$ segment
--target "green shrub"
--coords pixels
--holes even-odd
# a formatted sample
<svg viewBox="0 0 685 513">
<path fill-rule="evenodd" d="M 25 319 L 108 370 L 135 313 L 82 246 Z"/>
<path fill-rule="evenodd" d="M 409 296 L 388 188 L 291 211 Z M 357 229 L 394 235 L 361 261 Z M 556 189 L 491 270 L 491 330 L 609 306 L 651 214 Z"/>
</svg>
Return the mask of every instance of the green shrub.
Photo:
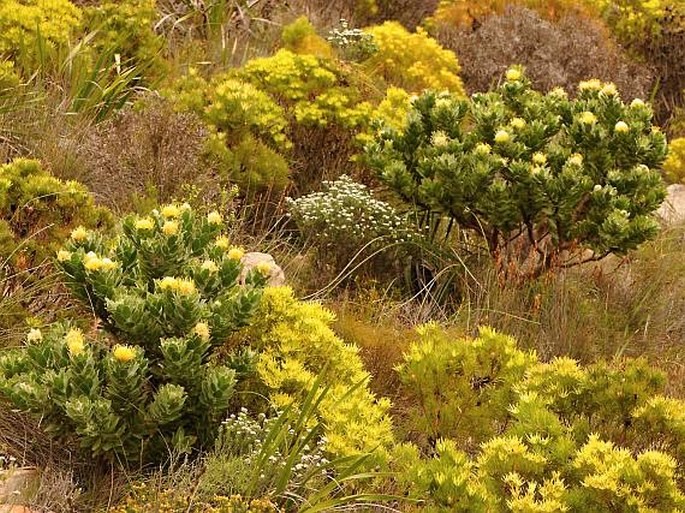
<svg viewBox="0 0 685 513">
<path fill-rule="evenodd" d="M 245 286 L 237 285 L 243 251 L 229 246 L 225 237 L 220 235 L 224 223 L 216 211 L 203 218 L 185 206 L 168 205 L 145 218 L 125 217 L 118 237 L 108 240 L 81 227 L 73 230 L 70 240 L 57 257 L 73 295 L 93 310 L 105 331 L 86 336 L 76 328 L 55 327 L 44 334 L 35 330 L 28 334 L 26 346 L 3 356 L 0 366 L 2 373 L 2 391 L 18 408 L 41 415 L 45 426 L 58 436 L 75 437 L 92 455 L 124 458 L 123 462 L 163 458 L 170 448 L 180 451 L 211 444 L 229 405 L 235 382 L 235 371 L 213 360 L 214 348 L 224 343 L 231 333 L 249 322 L 260 299 L 266 276 L 256 269 L 248 273 Z"/>
<path fill-rule="evenodd" d="M 685 156 L 685 138 L 678 138 L 673 140 L 669 144 L 669 151 L 668 156 L 663 165 L 663 171 L 667 180 L 672 183 L 685 183 L 685 161 L 683 160 Z"/>
<path fill-rule="evenodd" d="M 308 54 L 324 58 L 330 58 L 333 54 L 331 46 L 320 36 L 316 32 L 314 27 L 306 16 L 301 16 L 294 21 L 283 28 L 282 39 L 285 49 L 298 54 Z"/>
<path fill-rule="evenodd" d="M 506 81 L 493 92 L 473 95 L 469 102 L 450 95 L 427 92 L 413 102 L 406 129 L 400 133 L 390 127 L 379 134 L 375 142 L 367 146 L 367 160 L 383 181 L 424 215 L 451 221 L 482 236 L 501 273 L 512 278 L 537 276 L 550 269 L 595 260 L 612 253 L 623 254 L 655 236 L 659 227 L 652 215 L 666 195 L 658 170 L 667 154 L 665 137 L 652 124 L 652 110 L 639 99 L 625 106 L 613 85 L 593 80 L 581 83 L 577 99 L 571 100 L 559 89 L 544 95 L 533 90 L 519 68 L 508 70 Z"/>
</svg>

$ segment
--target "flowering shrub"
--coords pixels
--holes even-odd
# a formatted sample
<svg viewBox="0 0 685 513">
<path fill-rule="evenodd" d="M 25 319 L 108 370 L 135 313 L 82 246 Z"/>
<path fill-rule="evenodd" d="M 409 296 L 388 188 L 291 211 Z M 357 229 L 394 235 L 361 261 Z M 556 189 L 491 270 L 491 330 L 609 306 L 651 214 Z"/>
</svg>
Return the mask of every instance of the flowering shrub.
<svg viewBox="0 0 685 513">
<path fill-rule="evenodd" d="M 652 110 L 638 98 L 626 106 L 620 98 L 614 85 L 592 80 L 580 84 L 577 98 L 571 101 L 561 89 L 544 95 L 533 90 L 519 68 L 509 69 L 504 83 L 491 93 L 473 95 L 469 102 L 450 95 L 427 92 L 414 102 L 407 127 L 402 133 L 386 128 L 367 149 L 370 166 L 405 200 L 427 214 L 448 218 L 483 235 L 489 251 L 503 276 L 531 278 L 557 266 L 567 266 L 632 249 L 657 234 L 658 224 L 652 215 L 666 195 L 658 170 L 668 152 L 664 135 L 652 124 Z M 590 248 L 592 255 L 583 252 Z"/>
<path fill-rule="evenodd" d="M 377 52 L 363 63 L 372 74 L 377 74 L 384 78 L 389 84 L 400 87 L 412 92 L 420 92 L 425 89 L 447 90 L 459 96 L 465 95 L 463 85 L 458 75 L 460 68 L 454 53 L 441 47 L 439 43 L 419 27 L 415 34 L 408 31 L 397 22 L 387 22 L 381 25 L 368 28 L 366 32 L 371 35 L 378 48 Z"/>
<path fill-rule="evenodd" d="M 685 183 L 685 138 L 678 138 L 671 141 L 669 145 L 669 151 L 668 156 L 663 165 L 663 171 L 667 180 L 672 183 Z"/>
<path fill-rule="evenodd" d="M 364 185 L 355 182 L 344 174 L 337 181 L 323 181 L 325 191 L 310 194 L 296 199 L 288 198 L 287 205 L 290 214 L 296 222 L 303 237 L 314 242 L 321 254 L 335 255 L 335 260 L 344 265 L 359 251 L 365 247 L 371 252 L 393 243 L 405 242 L 413 235 L 405 220 L 388 204 L 375 199 Z"/>
<path fill-rule="evenodd" d="M 418 398 L 416 413 L 421 422 L 430 426 L 430 441 L 435 443 L 436 457 L 421 461 L 415 449 L 403 448 L 408 480 L 418 497 L 427 497 L 436 507 L 448 507 L 453 511 L 630 511 L 631 504 L 647 504 L 659 511 L 679 510 L 685 503 L 685 498 L 679 489 L 677 469 L 683 461 L 682 401 L 663 397 L 664 376 L 641 361 L 628 361 L 618 365 L 597 364 L 584 368 L 566 357 L 542 365 L 532 353 L 519 352 L 513 340 L 486 329 L 474 340 L 451 341 L 444 332 L 430 325 L 419 330 L 420 341 L 412 346 L 399 370 L 408 392 Z M 478 448 L 472 458 L 464 450 Z M 653 450 L 656 441 L 661 452 Z"/>
<path fill-rule="evenodd" d="M 233 331 L 249 323 L 260 299 L 267 275 L 258 269 L 248 273 L 245 286 L 238 286 L 243 250 L 231 246 L 221 232 L 224 223 L 216 211 L 201 217 L 186 206 L 168 205 L 144 218 L 129 216 L 122 221 L 120 236 L 109 241 L 81 227 L 75 229 L 64 249 L 58 252 L 57 260 L 74 295 L 93 310 L 105 332 L 86 335 L 78 329 L 58 327 L 43 334 L 33 330 L 27 337 L 27 346 L 4 355 L 0 363 L 2 392 L 20 409 L 40 414 L 46 426 L 58 436 L 74 436 L 95 455 L 154 458 L 167 453 L 169 446 L 180 451 L 211 443 L 229 404 L 235 382 L 235 371 L 213 360 L 213 348 L 222 344 Z"/>
<path fill-rule="evenodd" d="M 360 29 L 351 29 L 347 20 L 341 18 L 340 23 L 340 28 L 335 28 L 330 31 L 327 40 L 333 46 L 338 49 L 343 59 L 357 62 L 362 61 L 370 57 L 379 50 L 371 34 Z"/>
<path fill-rule="evenodd" d="M 387 399 L 377 398 L 370 392 L 366 383 L 370 376 L 364 369 L 356 346 L 346 345 L 329 327 L 334 319 L 333 314 L 319 305 L 296 300 L 291 289 L 283 287 L 265 289 L 264 296 L 255 318 L 257 322 L 250 328 L 261 352 L 258 368 L 258 376 L 269 392 L 272 402 L 280 409 L 298 405 L 320 378 L 321 386 L 330 388 L 316 409 L 326 437 L 326 452 L 334 457 L 351 456 L 374 452 L 376 462 L 385 459 L 393 441 L 391 422 L 388 412 L 390 404 Z"/>
<path fill-rule="evenodd" d="M 331 46 L 320 36 L 316 32 L 314 27 L 306 16 L 302 16 L 283 28 L 282 40 L 286 49 L 298 54 L 308 54 L 324 58 L 330 58 L 333 54 Z"/>
</svg>

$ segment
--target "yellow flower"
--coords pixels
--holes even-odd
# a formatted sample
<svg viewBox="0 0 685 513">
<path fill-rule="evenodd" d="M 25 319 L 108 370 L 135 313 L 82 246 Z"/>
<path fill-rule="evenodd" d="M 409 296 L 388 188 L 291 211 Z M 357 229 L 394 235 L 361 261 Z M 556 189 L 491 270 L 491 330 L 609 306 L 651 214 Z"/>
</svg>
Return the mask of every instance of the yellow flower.
<svg viewBox="0 0 685 513">
<path fill-rule="evenodd" d="M 629 131 L 629 127 L 628 124 L 622 121 L 618 121 L 615 125 L 614 130 L 619 133 L 625 133 Z"/>
<path fill-rule="evenodd" d="M 449 143 L 449 139 L 446 133 L 442 131 L 437 131 L 432 134 L 431 139 L 431 143 L 436 147 L 441 147 L 445 146 Z"/>
<path fill-rule="evenodd" d="M 270 274 L 272 267 L 270 263 L 268 262 L 259 262 L 255 267 L 255 268 L 259 273 L 263 275 L 267 275 Z"/>
<path fill-rule="evenodd" d="M 209 224 L 216 225 L 221 224 L 223 220 L 221 215 L 216 211 L 211 211 L 207 216 L 207 220 Z"/>
<path fill-rule="evenodd" d="M 31 329 L 28 333 L 26 337 L 27 341 L 30 342 L 38 342 L 42 340 L 42 332 L 38 329 Z"/>
<path fill-rule="evenodd" d="M 613 83 L 607 83 L 602 87 L 601 92 L 609 96 L 615 96 L 618 94 L 618 90 L 615 84 Z"/>
<path fill-rule="evenodd" d="M 225 236 L 218 236 L 215 241 L 215 245 L 219 248 L 223 250 L 227 250 L 229 247 L 229 241 L 227 237 Z"/>
<path fill-rule="evenodd" d="M 116 345 L 113 350 L 113 355 L 116 360 L 120 362 L 125 363 L 129 362 L 136 357 L 136 351 L 132 347 L 124 345 Z"/>
<path fill-rule="evenodd" d="M 232 247 L 228 252 L 228 258 L 234 260 L 241 260 L 243 257 L 245 253 L 243 249 L 236 247 Z"/>
<path fill-rule="evenodd" d="M 633 108 L 643 108 L 647 105 L 645 103 L 642 99 L 636 98 L 631 102 L 630 107 Z"/>
<path fill-rule="evenodd" d="M 200 339 L 207 341 L 210 337 L 210 329 L 207 323 L 203 322 L 198 322 L 193 329 L 193 333 L 200 337 Z"/>
<path fill-rule="evenodd" d="M 479 143 L 475 146 L 474 151 L 477 153 L 487 155 L 485 154 L 490 154 L 491 150 L 491 146 L 489 144 L 485 143 Z"/>
<path fill-rule="evenodd" d="M 80 242 L 84 241 L 87 237 L 88 233 L 85 227 L 83 226 L 78 226 L 78 227 L 74 229 L 71 233 L 71 239 L 75 241 Z"/>
<path fill-rule="evenodd" d="M 163 226 L 162 228 L 162 232 L 166 235 L 168 236 L 172 236 L 178 234 L 179 230 L 179 223 L 175 221 L 166 221 Z"/>
<path fill-rule="evenodd" d="M 184 202 L 181 206 L 181 210 L 185 212 L 185 211 L 189 211 L 193 209 L 192 208 L 191 206 L 188 202 Z"/>
<path fill-rule="evenodd" d="M 520 70 L 516 68 L 509 68 L 506 72 L 506 80 L 512 82 L 520 80 L 520 79 L 522 75 Z"/>
<path fill-rule="evenodd" d="M 551 90 L 548 94 L 551 96 L 562 99 L 567 97 L 568 96 L 566 92 L 563 88 L 559 87 L 555 87 L 555 88 Z"/>
<path fill-rule="evenodd" d="M 517 117 L 512 119 L 510 123 L 512 127 L 519 130 L 524 128 L 526 125 L 526 121 L 521 118 Z"/>
<path fill-rule="evenodd" d="M 218 267 L 214 261 L 210 260 L 206 260 L 201 264 L 201 269 L 206 270 L 212 273 L 216 272 L 218 269 Z"/>
<path fill-rule="evenodd" d="M 500 130 L 496 132 L 495 137 L 494 139 L 496 143 L 505 143 L 509 141 L 510 137 L 509 133 L 505 130 Z"/>
<path fill-rule="evenodd" d="M 602 84 L 600 80 L 596 79 L 592 79 L 585 81 L 581 81 L 578 86 L 578 89 L 582 91 L 587 90 L 599 90 L 602 88 Z"/>
<path fill-rule="evenodd" d="M 162 280 L 158 282 L 158 287 L 162 290 L 173 290 L 177 288 L 177 285 L 178 281 L 175 277 L 166 277 L 162 278 Z"/>
<path fill-rule="evenodd" d="M 586 111 L 580 115 L 580 121 L 582 124 L 591 125 L 596 123 L 597 119 L 595 115 L 592 112 Z"/>
<path fill-rule="evenodd" d="M 195 284 L 192 280 L 183 279 L 179 279 L 176 284 L 176 288 L 180 294 L 187 295 L 194 293 L 196 289 Z"/>
<path fill-rule="evenodd" d="M 65 337 L 65 341 L 69 352 L 71 355 L 76 356 L 82 353 L 85 347 L 85 341 L 82 332 L 76 328 L 69 330 Z"/>
<path fill-rule="evenodd" d="M 179 208 L 175 205 L 170 204 L 163 207 L 161 212 L 163 217 L 168 218 L 175 218 L 179 217 L 181 212 Z"/>
<path fill-rule="evenodd" d="M 135 224 L 135 228 L 138 230 L 152 230 L 154 227 L 154 222 L 152 218 L 148 217 L 143 219 L 138 219 Z"/>
<path fill-rule="evenodd" d="M 575 154 L 571 155 L 567 162 L 572 165 L 574 165 L 578 166 L 582 165 L 583 160 L 583 156 L 582 155 L 578 153 L 573 153 Z"/>
<path fill-rule="evenodd" d="M 93 254 L 93 256 L 86 255 L 86 257 L 84 260 L 84 266 L 86 270 L 91 271 L 99 271 L 102 267 L 102 261 L 100 258 Z"/>
<path fill-rule="evenodd" d="M 64 250 L 60 250 L 57 254 L 57 260 L 60 262 L 64 262 L 70 260 L 72 255 L 70 252 Z"/>
<path fill-rule="evenodd" d="M 101 268 L 104 270 L 115 270 L 118 264 L 110 259 L 108 258 L 103 258 L 101 261 Z"/>
<path fill-rule="evenodd" d="M 537 152 L 533 154 L 532 159 L 535 164 L 543 165 L 547 162 L 547 158 L 544 153 L 540 152 Z"/>
</svg>

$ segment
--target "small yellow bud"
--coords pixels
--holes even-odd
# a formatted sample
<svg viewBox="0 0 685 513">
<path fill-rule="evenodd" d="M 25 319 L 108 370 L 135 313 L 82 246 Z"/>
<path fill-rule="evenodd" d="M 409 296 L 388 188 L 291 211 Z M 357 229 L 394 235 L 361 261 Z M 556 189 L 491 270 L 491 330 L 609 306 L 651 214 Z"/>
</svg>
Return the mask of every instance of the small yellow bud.
<svg viewBox="0 0 685 513">
<path fill-rule="evenodd" d="M 170 236 L 177 235 L 179 231 L 179 223 L 176 221 L 166 221 L 162 227 L 162 231 L 165 235 Z"/>
<path fill-rule="evenodd" d="M 84 226 L 78 226 L 78 227 L 74 229 L 71 233 L 71 239 L 77 242 L 81 242 L 85 240 L 89 234 Z"/>
<path fill-rule="evenodd" d="M 510 136 L 508 132 L 504 130 L 500 130 L 496 132 L 494 139 L 496 143 L 500 143 L 500 144 L 508 142 L 510 140 Z"/>
<path fill-rule="evenodd" d="M 215 241 L 215 245 L 219 248 L 223 250 L 227 250 L 229 247 L 229 241 L 227 237 L 225 236 L 219 236 Z"/>
<path fill-rule="evenodd" d="M 167 276 L 167 277 L 162 278 L 158 283 L 158 287 L 162 290 L 173 290 L 177 288 L 177 284 L 178 280 L 176 278 Z"/>
<path fill-rule="evenodd" d="M 267 275 L 270 274 L 272 267 L 270 263 L 268 262 L 259 262 L 255 267 L 255 268 L 259 273 L 263 275 Z"/>
<path fill-rule="evenodd" d="M 210 272 L 211 273 L 218 271 L 218 267 L 214 261 L 210 260 L 206 260 L 202 263 L 201 268 L 202 270 L 206 270 Z"/>
<path fill-rule="evenodd" d="M 42 332 L 38 329 L 31 329 L 28 333 L 26 337 L 27 341 L 31 343 L 41 341 L 43 337 L 42 336 Z"/>
<path fill-rule="evenodd" d="M 181 212 L 179 208 L 175 205 L 170 204 L 163 207 L 161 212 L 163 217 L 168 218 L 175 218 L 179 217 Z"/>
<path fill-rule="evenodd" d="M 518 130 L 522 129 L 526 126 L 526 122 L 523 118 L 516 117 L 512 119 L 510 123 L 512 127 Z"/>
<path fill-rule="evenodd" d="M 630 130 L 628 124 L 622 121 L 618 121 L 615 125 L 614 130 L 618 133 L 626 133 Z"/>
<path fill-rule="evenodd" d="M 197 335 L 201 339 L 207 341 L 210 337 L 210 329 L 207 323 L 203 322 L 198 322 L 193 329 L 193 333 Z"/>
<path fill-rule="evenodd" d="M 520 70 L 516 68 L 509 68 L 506 72 L 506 80 L 512 82 L 520 80 L 522 74 Z"/>
<path fill-rule="evenodd" d="M 72 254 L 69 252 L 64 250 L 60 250 L 57 254 L 57 260 L 60 262 L 70 261 Z"/>
<path fill-rule="evenodd" d="M 243 249 L 236 247 L 232 247 L 228 252 L 228 258 L 234 260 L 241 260 L 243 257 L 245 253 Z"/>
<path fill-rule="evenodd" d="M 535 152 L 532 157 L 532 161 L 536 164 L 540 165 L 544 165 L 547 161 L 547 158 L 545 154 L 541 152 Z"/>
<path fill-rule="evenodd" d="M 221 224 L 223 221 L 222 216 L 216 211 L 211 211 L 207 216 L 207 220 L 209 224 L 216 225 Z"/>
<path fill-rule="evenodd" d="M 475 146 L 474 151 L 477 153 L 485 155 L 490 154 L 491 150 L 491 146 L 489 144 L 485 143 L 479 143 Z"/>
<path fill-rule="evenodd" d="M 148 217 L 143 219 L 138 219 L 135 224 L 135 228 L 142 231 L 151 230 L 154 228 L 154 222 L 152 218 Z"/>
<path fill-rule="evenodd" d="M 581 113 L 579 120 L 582 124 L 591 125 L 595 124 L 597 120 L 596 116 L 591 112 L 587 111 Z"/>
<path fill-rule="evenodd" d="M 74 356 L 80 355 L 83 351 L 85 347 L 85 341 L 82 332 L 76 328 L 69 330 L 65 337 L 65 340 L 69 353 Z"/>
<path fill-rule="evenodd" d="M 136 351 L 132 347 L 124 345 L 116 345 L 113 350 L 113 355 L 116 360 L 120 362 L 125 363 L 132 361 L 136 356 Z"/>
<path fill-rule="evenodd" d="M 574 153 L 574 154 L 570 156 L 567 162 L 572 165 L 580 166 L 583 162 L 583 157 L 582 155 L 578 153 Z"/>
<path fill-rule="evenodd" d="M 182 279 L 177 280 L 176 288 L 180 294 L 185 295 L 190 295 L 196 291 L 195 283 L 192 280 Z"/>
</svg>

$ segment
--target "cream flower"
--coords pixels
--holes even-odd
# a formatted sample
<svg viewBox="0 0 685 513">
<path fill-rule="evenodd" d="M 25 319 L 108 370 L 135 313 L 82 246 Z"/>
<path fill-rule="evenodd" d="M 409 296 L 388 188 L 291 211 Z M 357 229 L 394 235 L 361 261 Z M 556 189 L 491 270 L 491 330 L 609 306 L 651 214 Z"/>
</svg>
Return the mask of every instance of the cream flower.
<svg viewBox="0 0 685 513">
<path fill-rule="evenodd" d="M 268 262 L 259 262 L 255 267 L 255 268 L 259 273 L 263 275 L 269 275 L 272 269 L 272 265 Z"/>
<path fill-rule="evenodd" d="M 211 211 L 207 216 L 207 220 L 209 224 L 216 225 L 221 224 L 223 221 L 222 216 L 216 211 Z"/>
<path fill-rule="evenodd" d="M 618 121 L 615 125 L 614 130 L 618 133 L 626 133 L 628 132 L 630 128 L 629 128 L 628 124 L 622 121 Z"/>
<path fill-rule="evenodd" d="M 219 248 L 223 250 L 228 250 L 229 248 L 229 241 L 227 237 L 222 235 L 222 236 L 217 237 L 215 241 L 215 245 Z"/>
<path fill-rule="evenodd" d="M 180 294 L 185 295 L 190 295 L 196 291 L 195 283 L 191 280 L 185 279 L 178 279 L 176 285 L 176 289 Z"/>
<path fill-rule="evenodd" d="M 532 161 L 536 164 L 540 165 L 544 165 L 547 161 L 547 158 L 545 154 L 541 152 L 535 152 L 532 157 Z"/>
<path fill-rule="evenodd" d="M 208 341 L 210 338 L 210 329 L 207 323 L 203 322 L 198 322 L 193 329 L 193 333 L 197 335 L 201 340 Z"/>
<path fill-rule="evenodd" d="M 26 337 L 27 341 L 31 343 L 41 341 L 43 337 L 42 336 L 42 332 L 38 329 L 33 328 L 29 331 Z"/>
<path fill-rule="evenodd" d="M 162 278 L 158 283 L 158 287 L 162 290 L 173 290 L 177 288 L 177 285 L 178 281 L 175 277 L 166 277 Z"/>
<path fill-rule="evenodd" d="M 218 271 L 218 267 L 216 263 L 212 260 L 206 260 L 202 263 L 201 268 L 202 270 L 206 270 L 210 272 L 211 273 L 213 273 Z"/>
<path fill-rule="evenodd" d="M 580 153 L 575 153 L 569 157 L 568 161 L 567 161 L 569 164 L 578 166 L 582 165 L 583 161 L 583 157 Z"/>
<path fill-rule="evenodd" d="M 500 144 L 508 142 L 510 140 L 510 136 L 508 132 L 505 130 L 500 130 L 496 132 L 494 139 L 496 143 L 500 143 Z"/>
</svg>

